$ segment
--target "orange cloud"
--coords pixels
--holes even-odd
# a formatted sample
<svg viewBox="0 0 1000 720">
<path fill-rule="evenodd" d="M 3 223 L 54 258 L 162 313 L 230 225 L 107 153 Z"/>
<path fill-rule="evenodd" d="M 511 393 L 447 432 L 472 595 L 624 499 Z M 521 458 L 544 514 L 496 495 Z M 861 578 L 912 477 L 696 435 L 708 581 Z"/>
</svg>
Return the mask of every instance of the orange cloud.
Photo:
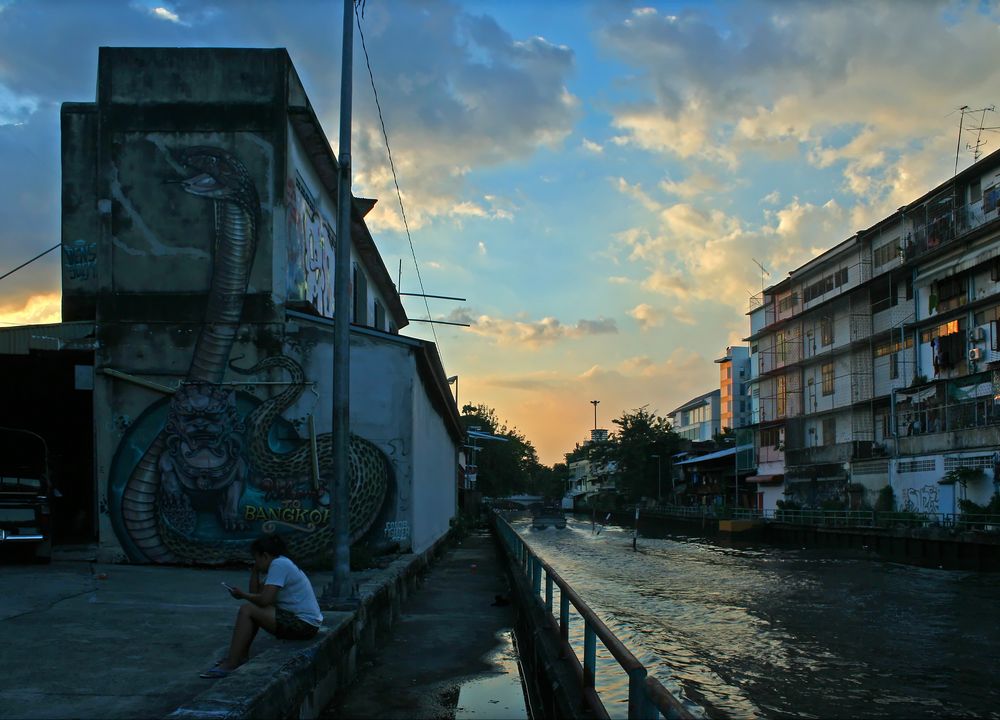
<svg viewBox="0 0 1000 720">
<path fill-rule="evenodd" d="M 0 326 L 25 325 L 56 323 L 61 321 L 61 293 L 56 292 L 31 295 L 25 302 L 10 302 L 6 304 L 0 305 Z"/>
</svg>

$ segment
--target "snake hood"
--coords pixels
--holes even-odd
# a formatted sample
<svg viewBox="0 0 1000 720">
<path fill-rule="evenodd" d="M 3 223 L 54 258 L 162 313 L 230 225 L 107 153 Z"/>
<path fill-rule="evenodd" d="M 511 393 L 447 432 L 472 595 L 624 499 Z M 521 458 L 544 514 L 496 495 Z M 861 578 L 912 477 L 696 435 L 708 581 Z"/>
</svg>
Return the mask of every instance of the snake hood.
<svg viewBox="0 0 1000 720">
<path fill-rule="evenodd" d="M 174 153 L 175 159 L 194 174 L 180 182 L 185 192 L 202 198 L 233 202 L 246 212 L 252 223 L 251 232 L 255 238 L 259 219 L 260 205 L 256 188 L 250 175 L 245 166 L 232 154 L 219 148 L 203 146 L 196 146 L 179 150 Z"/>
</svg>

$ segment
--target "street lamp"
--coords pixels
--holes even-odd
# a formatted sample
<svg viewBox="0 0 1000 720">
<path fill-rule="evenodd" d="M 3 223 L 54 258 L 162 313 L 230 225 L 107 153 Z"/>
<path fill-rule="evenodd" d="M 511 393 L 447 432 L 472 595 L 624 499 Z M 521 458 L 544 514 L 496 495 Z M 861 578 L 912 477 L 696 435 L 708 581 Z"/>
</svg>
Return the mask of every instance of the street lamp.
<svg viewBox="0 0 1000 720">
<path fill-rule="evenodd" d="M 594 406 L 594 429 L 597 430 L 597 406 L 601 400 L 593 400 L 589 402 Z"/>
<path fill-rule="evenodd" d="M 656 504 L 661 505 L 662 503 L 662 497 L 661 474 L 661 459 L 659 454 L 653 454 L 649 457 L 655 458 L 657 461 L 657 477 L 658 483 L 657 485 L 658 491 L 657 497 L 658 503 Z"/>
</svg>

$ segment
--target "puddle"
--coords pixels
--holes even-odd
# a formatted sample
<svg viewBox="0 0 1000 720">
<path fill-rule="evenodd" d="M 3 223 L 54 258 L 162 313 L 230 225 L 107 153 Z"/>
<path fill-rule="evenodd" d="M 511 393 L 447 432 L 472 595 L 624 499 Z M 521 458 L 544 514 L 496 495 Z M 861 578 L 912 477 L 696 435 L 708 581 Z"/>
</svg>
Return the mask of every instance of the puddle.
<svg viewBox="0 0 1000 720">
<path fill-rule="evenodd" d="M 454 718 L 458 720 L 525 720 L 529 717 L 510 632 L 506 631 L 497 638 L 501 645 L 488 660 L 496 667 L 496 672 L 474 678 L 460 686 Z"/>
</svg>

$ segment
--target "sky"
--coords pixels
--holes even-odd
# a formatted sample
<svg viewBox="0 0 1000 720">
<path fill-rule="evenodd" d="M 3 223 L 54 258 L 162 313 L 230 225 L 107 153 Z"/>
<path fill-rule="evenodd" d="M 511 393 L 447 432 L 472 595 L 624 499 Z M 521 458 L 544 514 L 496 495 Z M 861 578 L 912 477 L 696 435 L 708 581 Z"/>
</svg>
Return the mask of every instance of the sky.
<svg viewBox="0 0 1000 720">
<path fill-rule="evenodd" d="M 946 180 L 973 162 L 977 136 L 984 154 L 997 149 L 1000 134 L 970 128 L 1000 126 L 1000 116 L 992 109 L 964 116 L 957 110 L 992 108 L 1000 97 L 1000 2 L 864 1 L 635 2 L 612 0 L 365 0 L 361 23 L 411 235 L 405 232 L 359 35 L 355 35 L 352 150 L 354 195 L 380 199 L 367 221 L 384 260 L 403 291 L 460 297 L 465 301 L 403 298 L 409 317 L 469 323 L 466 327 L 412 322 L 403 334 L 437 341 L 447 374 L 459 376 L 459 403 L 484 403 L 533 442 L 543 463 L 553 464 L 589 435 L 596 407 L 598 426 L 615 430 L 612 420 L 640 406 L 663 416 L 689 399 L 719 386 L 717 359 L 748 335 L 748 299 L 798 266 Z M 64 101 L 94 101 L 99 46 L 286 47 L 335 150 L 338 142 L 342 2 L 301 0 L 0 0 L 0 275 L 60 242 L 59 106 Z M 9 325 L 59 321 L 60 259 L 55 251 L 0 282 L 0 324 Z"/>
</svg>

